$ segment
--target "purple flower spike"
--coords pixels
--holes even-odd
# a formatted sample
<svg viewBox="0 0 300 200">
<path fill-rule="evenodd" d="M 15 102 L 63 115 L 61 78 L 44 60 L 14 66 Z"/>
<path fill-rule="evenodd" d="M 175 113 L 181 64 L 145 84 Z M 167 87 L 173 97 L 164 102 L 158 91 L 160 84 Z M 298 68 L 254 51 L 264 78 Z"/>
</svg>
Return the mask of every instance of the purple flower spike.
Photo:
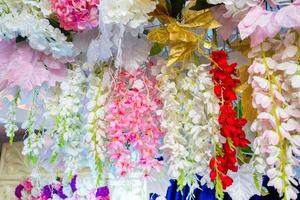
<svg viewBox="0 0 300 200">
<path fill-rule="evenodd" d="M 97 189 L 96 196 L 97 197 L 105 197 L 109 195 L 109 190 L 107 186 L 103 187 L 101 187 Z"/>
<path fill-rule="evenodd" d="M 43 196 L 49 199 L 52 198 L 52 191 L 51 193 L 52 189 L 49 185 L 48 185 L 44 186 L 44 187 L 42 191 Z"/>
<path fill-rule="evenodd" d="M 74 194 L 75 191 L 77 191 L 76 184 L 77 175 L 75 175 L 72 179 L 70 183 L 71 188 Z"/>
<path fill-rule="evenodd" d="M 21 193 L 24 188 L 24 186 L 20 184 L 16 187 L 15 192 L 15 196 L 20 199 L 21 199 L 22 195 L 22 193 Z"/>
</svg>

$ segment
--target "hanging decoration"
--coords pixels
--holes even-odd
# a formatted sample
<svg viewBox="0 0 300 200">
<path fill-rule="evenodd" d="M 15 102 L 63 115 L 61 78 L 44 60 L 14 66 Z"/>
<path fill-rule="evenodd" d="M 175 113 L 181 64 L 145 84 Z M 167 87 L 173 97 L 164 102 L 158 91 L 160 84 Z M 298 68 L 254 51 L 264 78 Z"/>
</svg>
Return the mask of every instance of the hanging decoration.
<svg viewBox="0 0 300 200">
<path fill-rule="evenodd" d="M 109 199 L 108 188 L 98 192 L 95 188 L 106 184 L 107 177 L 127 179 L 133 175 L 150 181 L 166 170 L 170 179 L 176 179 L 179 191 L 185 199 L 197 198 L 197 191 L 204 188 L 217 199 L 246 200 L 255 195 L 264 196 L 268 190 L 262 176 L 269 179 L 267 186 L 272 186 L 283 200 L 294 200 L 299 198 L 300 116 L 300 0 L 293 0 L 104 0 L 0 0 L 0 121 L 11 144 L 20 138 L 17 134 L 24 133 L 22 154 L 38 169 L 43 168 L 50 173 L 62 172 L 62 178 L 49 180 L 27 179 L 15 190 L 18 199 Z M 78 179 L 81 170 L 91 171 L 91 180 Z M 164 193 L 159 198 L 164 199 Z"/>
</svg>

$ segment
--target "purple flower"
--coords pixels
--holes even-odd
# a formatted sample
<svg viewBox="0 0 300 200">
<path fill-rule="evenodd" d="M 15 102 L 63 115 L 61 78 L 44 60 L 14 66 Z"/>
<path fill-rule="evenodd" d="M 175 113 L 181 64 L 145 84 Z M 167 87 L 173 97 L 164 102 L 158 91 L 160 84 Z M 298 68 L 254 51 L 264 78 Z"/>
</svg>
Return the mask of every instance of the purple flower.
<svg viewBox="0 0 300 200">
<path fill-rule="evenodd" d="M 60 189 L 55 192 L 61 199 L 66 199 L 67 197 L 63 192 L 63 187 L 60 188 Z"/>
<path fill-rule="evenodd" d="M 52 190 L 51 186 L 47 185 L 43 187 L 42 192 L 43 196 L 49 199 L 52 198 Z"/>
<path fill-rule="evenodd" d="M 70 183 L 71 188 L 73 192 L 73 193 L 77 190 L 76 186 L 76 182 L 77 176 L 76 174 L 72 179 Z"/>
<path fill-rule="evenodd" d="M 104 197 L 109 195 L 109 191 L 108 187 L 104 186 L 106 187 L 101 187 L 97 189 L 96 196 L 97 197 Z"/>
<path fill-rule="evenodd" d="M 15 196 L 20 199 L 21 199 L 22 195 L 22 191 L 24 188 L 24 186 L 20 184 L 16 187 L 15 192 Z"/>
</svg>

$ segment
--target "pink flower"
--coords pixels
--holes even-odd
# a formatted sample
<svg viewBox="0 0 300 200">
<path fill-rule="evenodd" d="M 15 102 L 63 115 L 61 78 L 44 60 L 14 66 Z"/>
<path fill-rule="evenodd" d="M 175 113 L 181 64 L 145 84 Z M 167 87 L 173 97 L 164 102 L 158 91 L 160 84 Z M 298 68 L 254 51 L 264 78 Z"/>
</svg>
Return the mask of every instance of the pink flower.
<svg viewBox="0 0 300 200">
<path fill-rule="evenodd" d="M 276 13 L 275 12 L 271 12 L 264 9 L 260 6 L 256 6 L 249 11 L 245 17 L 238 25 L 238 26 L 242 40 L 243 39 L 249 36 L 251 36 L 251 45 L 252 47 L 257 45 L 264 41 L 267 37 L 273 38 L 280 30 L 281 26 L 276 22 L 275 17 Z"/>
<path fill-rule="evenodd" d="M 23 183 L 24 188 L 26 192 L 31 192 L 31 191 L 33 187 L 33 186 L 30 180 L 28 178 L 26 179 L 25 180 Z"/>
<path fill-rule="evenodd" d="M 164 135 L 159 126 L 159 117 L 156 113 L 156 109 L 160 107 L 161 103 L 158 97 L 158 91 L 156 87 L 156 80 L 150 76 L 150 79 L 143 70 L 138 70 L 131 74 L 125 71 L 122 71 L 117 75 L 115 84 L 113 86 L 112 96 L 108 106 L 107 105 L 109 115 L 106 118 L 108 122 L 108 129 L 107 127 L 109 141 L 108 148 L 108 153 L 111 159 L 115 164 L 118 174 L 124 176 L 131 172 L 136 168 L 142 169 L 146 173 L 153 169 L 162 167 L 155 158 L 157 156 L 159 145 L 159 141 Z"/>
<path fill-rule="evenodd" d="M 17 43 L 13 40 L 7 41 L 0 41 L 0 91 L 5 89 L 14 87 L 19 86 L 22 90 L 29 91 L 33 89 L 37 86 L 41 86 L 43 83 L 47 83 L 51 85 L 54 85 L 56 81 L 62 81 L 67 74 L 67 70 L 64 64 L 64 61 L 57 60 L 50 56 L 37 51 L 32 49 L 26 42 Z"/>
<path fill-rule="evenodd" d="M 60 25 L 60 26 L 66 30 L 82 31 L 90 29 L 98 26 L 98 20 L 99 14 L 98 10 L 99 0 L 51 0 L 52 5 L 52 9 L 57 15 L 59 19 Z"/>
</svg>

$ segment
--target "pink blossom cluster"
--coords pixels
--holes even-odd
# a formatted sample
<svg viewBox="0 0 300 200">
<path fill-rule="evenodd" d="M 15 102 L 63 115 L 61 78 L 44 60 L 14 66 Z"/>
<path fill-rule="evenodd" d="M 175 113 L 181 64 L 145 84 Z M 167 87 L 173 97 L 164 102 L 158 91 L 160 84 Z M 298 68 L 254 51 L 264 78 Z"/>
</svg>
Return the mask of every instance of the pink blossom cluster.
<svg viewBox="0 0 300 200">
<path fill-rule="evenodd" d="M 52 9 L 57 15 L 59 19 L 60 25 L 60 27 L 65 29 L 66 30 L 73 30 L 77 32 L 78 32 L 91 29 L 98 26 L 99 11 L 98 10 L 99 0 L 51 0 L 52 5 Z"/>
<path fill-rule="evenodd" d="M 5 89 L 15 87 L 13 86 L 18 86 L 25 91 L 29 91 L 33 89 L 37 86 L 40 86 L 44 83 L 49 83 L 50 85 L 54 85 L 56 81 L 62 81 L 67 75 L 67 69 L 65 65 L 63 60 L 59 60 L 54 58 L 50 55 L 45 55 L 44 53 L 34 50 L 25 42 L 16 43 L 15 40 L 11 40 L 7 41 L 3 40 L 0 43 L 0 91 Z"/>
<path fill-rule="evenodd" d="M 293 187 L 291 183 L 297 185 L 294 168 L 298 163 L 296 156 L 300 156 L 300 71 L 300 65 L 295 62 L 297 59 L 297 48 L 292 48 L 295 43 L 299 43 L 295 32 L 288 32 L 282 40 L 272 40 L 271 43 L 266 43 L 261 47 L 261 51 L 254 52 L 258 49 L 253 49 L 252 54 L 256 56 L 254 63 L 248 69 L 250 76 L 249 83 L 251 83 L 253 89 L 252 100 L 253 105 L 258 114 L 256 119 L 251 126 L 252 131 L 258 133 L 258 136 L 254 142 L 255 153 L 258 157 L 255 164 L 257 169 L 260 173 L 266 173 L 270 179 L 268 184 L 275 187 L 280 194 L 284 194 L 287 199 L 297 199 L 297 189 Z M 272 52 L 272 57 L 266 57 L 265 51 Z M 262 54 L 262 57 L 257 56 Z"/>
<path fill-rule="evenodd" d="M 264 41 L 268 37 L 272 38 L 283 28 L 300 28 L 300 0 L 295 0 L 292 4 L 285 7 L 276 12 L 267 10 L 262 5 L 258 5 L 252 8 L 242 20 L 238 25 L 240 33 L 241 38 L 243 39 L 249 36 L 251 37 L 251 46 L 255 46 L 259 44 Z"/>
<path fill-rule="evenodd" d="M 108 105 L 107 115 L 106 119 L 108 122 L 108 129 L 107 127 L 109 141 L 108 146 L 108 151 L 111 161 L 115 162 L 117 174 L 124 176 L 131 172 L 135 169 L 143 171 L 147 177 L 152 169 L 159 169 L 161 166 L 161 162 L 156 159 L 160 142 L 164 135 L 159 125 L 159 117 L 156 113 L 157 109 L 161 107 L 161 103 L 156 86 L 155 78 L 147 76 L 143 70 L 140 69 L 131 74 L 129 72 L 123 71 L 119 72 L 114 83 L 112 91 L 111 99 Z"/>
</svg>

